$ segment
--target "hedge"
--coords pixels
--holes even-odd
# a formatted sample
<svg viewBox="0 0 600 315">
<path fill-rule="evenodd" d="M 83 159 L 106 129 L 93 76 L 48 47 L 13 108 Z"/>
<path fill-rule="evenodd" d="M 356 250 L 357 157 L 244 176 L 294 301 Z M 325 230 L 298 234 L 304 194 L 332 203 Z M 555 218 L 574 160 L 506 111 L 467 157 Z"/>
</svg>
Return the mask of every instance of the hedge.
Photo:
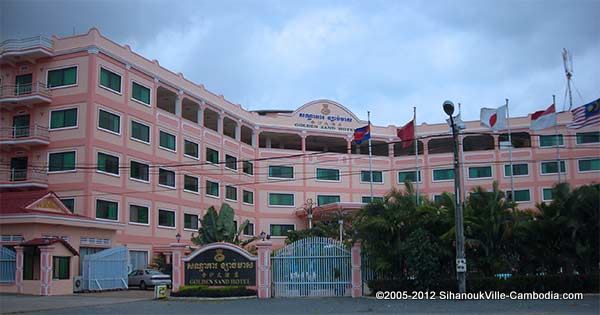
<svg viewBox="0 0 600 315">
<path fill-rule="evenodd" d="M 216 298 L 223 297 L 231 297 L 252 296 L 256 296 L 257 293 L 256 290 L 247 289 L 246 287 L 211 287 L 199 285 L 194 285 L 190 286 L 181 286 L 178 292 L 172 292 L 170 296 L 179 297 L 212 297 Z"/>
<path fill-rule="evenodd" d="M 600 293 L 600 274 L 576 275 L 571 275 L 560 274 L 556 275 L 546 275 L 542 276 L 528 275 L 516 275 L 506 279 L 502 279 L 494 277 L 467 277 L 467 292 L 492 291 L 496 291 L 508 293 L 513 291 L 522 293 L 531 292 L 546 292 L 550 291 L 558 293 Z M 414 280 L 406 279 L 402 280 L 371 280 L 368 284 L 371 289 L 373 294 L 378 291 L 423 291 L 427 290 L 432 291 L 457 291 L 457 283 L 455 279 L 443 279 L 437 282 L 433 287 L 427 288 L 420 287 Z"/>
</svg>

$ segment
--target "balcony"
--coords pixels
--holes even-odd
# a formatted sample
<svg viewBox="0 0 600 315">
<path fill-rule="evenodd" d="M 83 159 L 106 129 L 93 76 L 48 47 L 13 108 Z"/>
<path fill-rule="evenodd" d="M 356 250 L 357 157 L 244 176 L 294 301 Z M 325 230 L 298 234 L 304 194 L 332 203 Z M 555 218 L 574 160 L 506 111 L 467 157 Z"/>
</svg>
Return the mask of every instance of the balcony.
<svg viewBox="0 0 600 315">
<path fill-rule="evenodd" d="M 11 188 L 48 188 L 48 176 L 45 169 L 35 169 L 29 168 L 27 169 L 0 169 L 0 189 Z"/>
<path fill-rule="evenodd" d="M 50 89 L 47 88 L 46 85 L 40 82 L 30 84 L 12 85 L 4 85 L 0 86 L 0 104 L 5 106 L 16 105 L 31 105 L 37 103 L 51 103 L 52 99 Z"/>
<path fill-rule="evenodd" d="M 38 125 L 28 127 L 22 127 L 0 128 L 0 145 L 45 145 L 49 144 L 49 133 L 48 128 Z"/>
<path fill-rule="evenodd" d="M 37 59 L 44 57 L 48 57 L 53 55 L 53 44 L 52 40 L 42 36 L 38 36 L 22 39 L 9 39 L 0 43 L 0 63 L 5 63 L 13 65 L 13 66 L 20 62 L 27 61 L 33 63 L 35 63 Z"/>
</svg>

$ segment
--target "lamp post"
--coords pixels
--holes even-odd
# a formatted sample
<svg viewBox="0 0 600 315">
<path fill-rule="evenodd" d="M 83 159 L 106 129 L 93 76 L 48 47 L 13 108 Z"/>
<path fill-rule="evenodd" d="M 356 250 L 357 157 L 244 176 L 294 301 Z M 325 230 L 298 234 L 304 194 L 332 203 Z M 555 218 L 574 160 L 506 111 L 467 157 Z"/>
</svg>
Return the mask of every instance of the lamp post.
<svg viewBox="0 0 600 315">
<path fill-rule="evenodd" d="M 308 215 L 307 214 L 308 220 L 308 228 L 311 229 L 312 229 L 313 210 L 313 202 L 312 198 L 308 198 L 306 201 L 306 208 Z"/>
<path fill-rule="evenodd" d="M 179 233 L 177 233 L 175 237 L 176 237 L 177 243 L 179 243 L 181 238 L 181 234 Z"/>
<path fill-rule="evenodd" d="M 460 190 L 460 166 L 459 161 L 458 132 L 453 118 L 454 108 L 454 104 L 450 101 L 444 101 L 443 106 L 444 111 L 450 118 L 453 140 L 454 162 L 454 178 L 455 210 L 455 222 L 456 244 L 456 267 L 458 286 L 459 293 L 464 293 L 466 290 L 466 263 L 464 237 L 464 227 L 462 205 Z"/>
</svg>

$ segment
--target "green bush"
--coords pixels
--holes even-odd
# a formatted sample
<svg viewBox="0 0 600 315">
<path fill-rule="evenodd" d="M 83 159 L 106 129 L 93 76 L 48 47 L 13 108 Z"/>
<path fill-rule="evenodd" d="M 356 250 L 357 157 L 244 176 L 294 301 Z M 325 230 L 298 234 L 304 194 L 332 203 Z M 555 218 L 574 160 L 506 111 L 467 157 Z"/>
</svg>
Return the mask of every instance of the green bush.
<svg viewBox="0 0 600 315">
<path fill-rule="evenodd" d="M 245 287 L 211 287 L 200 285 L 192 285 L 190 286 L 182 286 L 178 292 L 172 292 L 170 296 L 179 297 L 212 297 L 214 298 L 225 297 L 256 296 L 256 290 L 249 289 Z"/>
</svg>

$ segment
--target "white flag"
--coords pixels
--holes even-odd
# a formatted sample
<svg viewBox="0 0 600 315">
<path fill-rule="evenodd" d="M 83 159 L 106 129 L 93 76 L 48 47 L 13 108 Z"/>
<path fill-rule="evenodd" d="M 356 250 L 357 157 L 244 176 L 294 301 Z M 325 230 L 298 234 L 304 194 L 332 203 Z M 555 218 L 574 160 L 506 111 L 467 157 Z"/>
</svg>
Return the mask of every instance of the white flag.
<svg viewBox="0 0 600 315">
<path fill-rule="evenodd" d="M 480 121 L 482 126 L 485 126 L 495 131 L 507 129 L 507 118 L 506 120 L 507 106 L 505 105 L 495 109 L 491 108 L 481 108 Z"/>
<path fill-rule="evenodd" d="M 552 105 L 545 110 L 537 111 L 531 115 L 531 120 L 530 129 L 535 131 L 545 129 L 556 125 L 556 116 L 555 107 L 553 103 Z"/>
</svg>

